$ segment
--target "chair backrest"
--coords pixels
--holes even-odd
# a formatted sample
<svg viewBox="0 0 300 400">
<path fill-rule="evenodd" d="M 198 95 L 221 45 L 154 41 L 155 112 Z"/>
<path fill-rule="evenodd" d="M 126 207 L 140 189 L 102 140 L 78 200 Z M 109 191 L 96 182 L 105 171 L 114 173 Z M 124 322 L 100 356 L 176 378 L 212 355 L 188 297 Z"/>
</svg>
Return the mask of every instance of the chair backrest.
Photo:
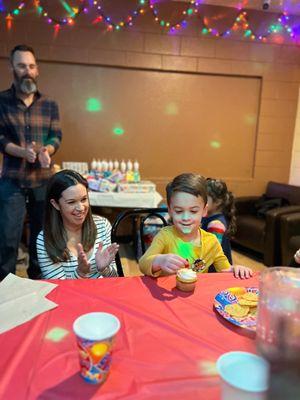
<svg viewBox="0 0 300 400">
<path fill-rule="evenodd" d="M 290 185 L 291 184 L 279 183 L 270 181 L 267 186 L 266 193 L 267 197 L 273 197 L 282 198 L 286 200 L 287 200 L 290 205 L 300 205 L 300 186 Z"/>
<path fill-rule="evenodd" d="M 140 249 L 142 255 L 146 250 L 145 235 L 145 227 L 147 226 L 147 222 L 150 218 L 154 218 L 158 220 L 163 226 L 167 226 L 168 222 L 164 216 L 168 211 L 166 207 L 162 207 L 160 208 L 143 208 L 129 209 L 120 213 L 117 217 L 115 221 L 112 226 L 111 237 L 111 241 L 119 243 L 121 238 L 118 233 L 118 229 L 123 221 L 127 219 L 127 221 L 130 220 L 132 227 L 132 239 L 135 245 L 136 257 L 139 249 Z M 121 262 L 119 252 L 116 255 L 116 263 L 119 276 L 124 276 L 123 270 Z M 155 225 L 159 225 L 157 221 Z"/>
</svg>

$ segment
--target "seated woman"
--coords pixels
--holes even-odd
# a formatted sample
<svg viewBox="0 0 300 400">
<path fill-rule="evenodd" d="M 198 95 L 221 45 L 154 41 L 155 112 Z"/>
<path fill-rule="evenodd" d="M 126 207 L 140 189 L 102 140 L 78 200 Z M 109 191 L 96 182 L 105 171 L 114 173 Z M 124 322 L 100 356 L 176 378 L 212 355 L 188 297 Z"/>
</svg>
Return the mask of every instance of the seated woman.
<svg viewBox="0 0 300 400">
<path fill-rule="evenodd" d="M 52 176 L 48 184 L 45 205 L 44 228 L 37 237 L 37 251 L 39 264 L 42 272 L 42 279 L 63 279 L 96 278 L 117 276 L 117 271 L 114 259 L 119 247 L 116 243 L 111 244 L 111 226 L 108 220 L 102 217 L 92 215 L 87 191 L 89 183 L 78 173 L 71 170 L 63 170 Z"/>
</svg>

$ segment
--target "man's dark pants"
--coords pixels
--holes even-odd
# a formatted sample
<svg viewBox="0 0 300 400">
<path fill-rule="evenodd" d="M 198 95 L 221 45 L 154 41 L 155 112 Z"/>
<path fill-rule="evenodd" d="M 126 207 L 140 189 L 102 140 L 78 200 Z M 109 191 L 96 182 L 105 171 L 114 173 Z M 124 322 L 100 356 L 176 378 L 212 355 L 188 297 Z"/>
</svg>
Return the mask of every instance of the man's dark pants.
<svg viewBox="0 0 300 400">
<path fill-rule="evenodd" d="M 33 279 L 39 278 L 41 272 L 37 261 L 36 242 L 37 236 L 42 229 L 45 196 L 46 190 L 46 185 L 35 188 L 21 188 L 16 180 L 1 177 L 0 182 L 0 280 L 10 273 L 15 273 L 17 260 L 18 250 L 22 235 L 24 220 L 27 211 L 29 222 L 30 232 L 29 255 L 29 266 L 27 272 L 29 277 Z"/>
</svg>

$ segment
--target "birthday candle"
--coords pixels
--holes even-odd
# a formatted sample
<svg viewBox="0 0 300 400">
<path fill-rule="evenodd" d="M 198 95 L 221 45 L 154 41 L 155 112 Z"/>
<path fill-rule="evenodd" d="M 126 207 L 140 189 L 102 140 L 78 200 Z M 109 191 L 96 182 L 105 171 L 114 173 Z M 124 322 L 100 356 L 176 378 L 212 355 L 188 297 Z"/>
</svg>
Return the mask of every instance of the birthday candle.
<svg viewBox="0 0 300 400">
<path fill-rule="evenodd" d="M 96 167 L 99 172 L 103 171 L 102 170 L 102 163 L 99 158 L 97 162 L 97 167 Z"/>
<path fill-rule="evenodd" d="M 126 164 L 124 160 L 123 159 L 120 165 L 120 169 L 122 173 L 125 173 L 126 171 Z"/>
<path fill-rule="evenodd" d="M 96 160 L 94 157 L 91 163 L 91 170 L 93 171 L 97 169 L 97 165 L 98 165 Z"/>
<path fill-rule="evenodd" d="M 108 163 L 105 159 L 103 160 L 102 161 L 102 169 L 103 171 L 107 171 L 108 169 Z"/>
<path fill-rule="evenodd" d="M 133 166 L 131 160 L 128 160 L 127 165 L 127 171 L 132 171 Z"/>
<path fill-rule="evenodd" d="M 113 164 L 114 164 L 114 168 L 115 170 L 119 170 L 119 165 L 120 165 L 118 160 L 115 160 Z"/>
<path fill-rule="evenodd" d="M 113 161 L 111 160 L 109 160 L 108 165 L 108 170 L 111 171 L 113 170 Z"/>
</svg>

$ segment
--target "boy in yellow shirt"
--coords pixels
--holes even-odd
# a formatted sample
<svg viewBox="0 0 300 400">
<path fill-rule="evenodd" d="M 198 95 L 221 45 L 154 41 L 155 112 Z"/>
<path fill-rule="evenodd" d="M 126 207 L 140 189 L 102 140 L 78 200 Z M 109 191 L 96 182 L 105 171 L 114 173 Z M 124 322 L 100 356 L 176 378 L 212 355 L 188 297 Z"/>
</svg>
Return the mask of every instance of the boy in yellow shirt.
<svg viewBox="0 0 300 400">
<path fill-rule="evenodd" d="M 198 272 L 208 272 L 209 266 L 213 264 L 218 272 L 233 271 L 234 275 L 243 279 L 252 276 L 252 269 L 239 265 L 231 266 L 223 252 L 222 248 L 215 235 L 205 231 L 200 228 L 201 218 L 207 214 L 207 202 L 206 181 L 204 177 L 190 173 L 185 173 L 176 177 L 166 186 L 168 209 L 173 222 L 173 225 L 161 229 L 157 235 L 155 236 L 151 245 L 139 261 L 140 270 L 146 275 L 155 276 L 172 274 L 176 274 L 178 269 L 191 266 Z"/>
</svg>

